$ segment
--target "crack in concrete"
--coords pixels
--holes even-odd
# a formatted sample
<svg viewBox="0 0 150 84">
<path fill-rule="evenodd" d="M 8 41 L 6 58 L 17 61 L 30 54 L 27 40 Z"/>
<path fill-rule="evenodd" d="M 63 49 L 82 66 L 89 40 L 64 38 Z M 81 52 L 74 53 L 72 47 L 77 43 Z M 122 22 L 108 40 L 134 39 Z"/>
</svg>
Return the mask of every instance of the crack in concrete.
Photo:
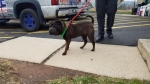
<svg viewBox="0 0 150 84">
<path fill-rule="evenodd" d="M 58 52 L 65 47 L 65 44 L 63 45 L 51 54 L 45 59 L 39 64 L 44 64 L 45 63 Z"/>
</svg>

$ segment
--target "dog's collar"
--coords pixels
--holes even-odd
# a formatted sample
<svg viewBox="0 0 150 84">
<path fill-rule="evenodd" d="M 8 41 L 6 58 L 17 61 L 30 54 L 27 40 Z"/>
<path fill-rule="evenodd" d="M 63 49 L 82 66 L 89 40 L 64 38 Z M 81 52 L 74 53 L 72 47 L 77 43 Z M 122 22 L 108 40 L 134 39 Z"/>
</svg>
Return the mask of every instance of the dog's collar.
<svg viewBox="0 0 150 84">
<path fill-rule="evenodd" d="M 59 35 L 63 37 L 61 38 L 64 38 L 64 36 L 69 26 L 68 24 L 68 27 L 64 29 L 62 33 Z"/>
<path fill-rule="evenodd" d="M 67 29 L 66 27 L 60 35 L 61 36 L 64 38 L 64 36 L 67 30 L 71 24 L 72 21 L 71 20 L 68 24 Z"/>
<path fill-rule="evenodd" d="M 59 35 L 63 37 L 64 37 L 65 34 L 68 28 L 65 28 L 62 33 L 62 34 Z"/>
</svg>

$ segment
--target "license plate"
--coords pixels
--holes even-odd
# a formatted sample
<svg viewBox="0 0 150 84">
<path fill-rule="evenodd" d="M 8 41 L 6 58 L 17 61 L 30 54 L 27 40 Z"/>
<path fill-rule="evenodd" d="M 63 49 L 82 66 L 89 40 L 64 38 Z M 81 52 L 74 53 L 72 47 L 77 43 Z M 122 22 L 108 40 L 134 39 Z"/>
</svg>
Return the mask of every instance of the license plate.
<svg viewBox="0 0 150 84">
<path fill-rule="evenodd" d="M 67 13 L 77 13 L 77 10 L 75 9 L 69 9 L 69 12 Z"/>
<path fill-rule="evenodd" d="M 78 5 L 79 4 L 79 0 L 59 0 L 59 5 Z"/>
<path fill-rule="evenodd" d="M 67 5 L 69 2 L 69 0 L 59 0 L 59 5 Z"/>
</svg>

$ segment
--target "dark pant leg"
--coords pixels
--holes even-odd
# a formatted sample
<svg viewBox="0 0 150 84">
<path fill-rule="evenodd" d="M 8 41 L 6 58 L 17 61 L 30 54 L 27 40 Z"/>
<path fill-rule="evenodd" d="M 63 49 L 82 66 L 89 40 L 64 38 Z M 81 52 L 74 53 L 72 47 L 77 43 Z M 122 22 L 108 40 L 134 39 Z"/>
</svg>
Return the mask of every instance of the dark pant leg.
<svg viewBox="0 0 150 84">
<path fill-rule="evenodd" d="M 115 16 L 117 9 L 117 1 L 119 0 L 108 0 L 107 3 L 107 9 L 106 7 L 107 11 L 106 9 L 107 17 L 107 31 L 106 29 L 108 35 L 109 32 L 110 33 L 112 33 L 112 27 L 114 23 Z"/>
<path fill-rule="evenodd" d="M 96 6 L 97 17 L 98 25 L 98 34 L 99 36 L 104 35 L 104 29 L 105 19 L 106 5 L 107 0 L 96 0 L 96 4 L 95 2 Z"/>
</svg>

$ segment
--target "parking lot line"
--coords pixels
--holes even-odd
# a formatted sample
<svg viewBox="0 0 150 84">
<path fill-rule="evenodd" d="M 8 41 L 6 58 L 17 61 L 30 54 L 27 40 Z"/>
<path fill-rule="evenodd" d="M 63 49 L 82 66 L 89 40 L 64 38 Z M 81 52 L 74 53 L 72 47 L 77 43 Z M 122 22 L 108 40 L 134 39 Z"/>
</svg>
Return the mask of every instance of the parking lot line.
<svg viewBox="0 0 150 84">
<path fill-rule="evenodd" d="M 136 20 L 128 18 L 126 19 L 122 18 L 119 18 L 115 19 L 115 22 L 120 22 L 118 23 L 123 22 L 123 23 L 126 22 L 134 22 L 132 21 L 136 22 L 134 21 Z M 149 22 L 149 19 L 145 20 L 146 19 L 138 19 L 135 21 L 140 23 L 141 22 Z M 92 21 L 89 19 L 87 20 L 83 20 L 77 21 L 73 21 L 73 23 L 81 22 L 88 21 Z M 94 22 L 97 23 L 97 19 L 95 19 Z M 107 21 L 107 19 L 104 20 Z"/>
<path fill-rule="evenodd" d="M 133 20 L 117 20 L 113 21 L 116 22 L 121 23 L 121 22 L 125 24 L 126 23 L 137 23 L 146 22 L 150 22 L 147 20 L 148 21 L 144 20 L 146 21 L 141 21 L 137 20 L 136 22 L 133 22 Z M 81 20 L 80 22 L 89 21 L 91 20 Z M 73 23 L 77 23 L 80 21 L 73 21 Z M 97 24 L 97 21 L 94 21 L 94 24 Z M 106 21 L 105 20 L 105 22 L 106 22 Z"/>
<path fill-rule="evenodd" d="M 138 23 L 142 23 L 140 22 L 119 22 L 114 24 L 127 24 Z"/>
<path fill-rule="evenodd" d="M 128 26 L 124 26 L 112 27 L 113 29 L 116 28 L 128 28 L 135 27 L 140 26 L 138 27 L 145 26 L 150 26 L 150 24 L 142 24 L 138 25 L 134 25 L 130 26 L 132 25 Z M 96 26 L 95 30 L 98 30 Z"/>
<path fill-rule="evenodd" d="M 121 21 L 117 20 L 119 21 L 115 20 L 115 22 L 124 22 L 128 23 L 128 22 L 128 21 Z M 148 21 L 136 21 L 140 23 L 141 22 L 150 22 Z M 134 22 L 132 21 L 130 21 L 129 19 L 129 23 L 130 22 Z"/>
<path fill-rule="evenodd" d="M 13 34 L 19 34 L 26 33 L 28 32 L 9 32 Z"/>
<path fill-rule="evenodd" d="M 0 32 L 0 34 L 4 34 L 4 32 Z"/>
<path fill-rule="evenodd" d="M 2 39 L 14 38 L 13 36 L 0 36 L 1 40 Z"/>
<path fill-rule="evenodd" d="M 125 19 L 127 20 L 123 19 L 115 19 L 115 21 L 134 21 L 136 20 Z"/>
<path fill-rule="evenodd" d="M 149 26 L 150 24 L 139 24 L 141 25 L 136 25 L 128 26 L 124 26 L 112 27 L 115 28 L 125 28 L 129 27 L 132 28 L 130 27 L 142 26 Z"/>
<path fill-rule="evenodd" d="M 0 29 L 1 30 L 15 30 L 13 29 L 18 30 L 23 30 L 20 28 L 13 28 L 5 29 L 7 28 L 3 29 L 4 28 Z"/>
<path fill-rule="evenodd" d="M 115 24 L 113 25 L 123 24 L 127 24 L 138 23 L 145 22 L 149 22 L 147 21 L 143 21 L 137 22 L 139 21 L 135 22 L 125 22 L 115 21 Z M 96 25 L 99 23 L 95 22 L 93 23 Z M 78 22 L 73 22 L 73 24 L 76 24 Z"/>
<path fill-rule="evenodd" d="M 29 34 L 37 34 L 44 33 L 48 33 L 48 29 L 47 31 L 42 31 L 32 32 L 27 33 Z"/>
</svg>

